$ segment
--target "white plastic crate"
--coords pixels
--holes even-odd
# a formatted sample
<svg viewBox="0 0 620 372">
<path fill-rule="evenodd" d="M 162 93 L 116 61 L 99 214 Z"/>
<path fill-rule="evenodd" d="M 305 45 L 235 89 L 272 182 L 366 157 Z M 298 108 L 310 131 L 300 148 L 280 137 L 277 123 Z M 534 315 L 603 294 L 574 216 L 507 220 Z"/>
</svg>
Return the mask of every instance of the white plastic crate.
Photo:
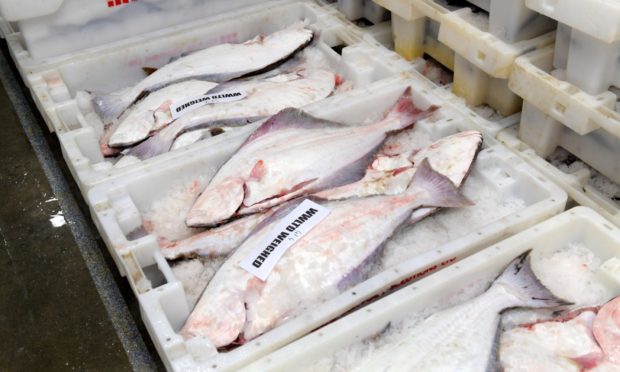
<svg viewBox="0 0 620 372">
<path fill-rule="evenodd" d="M 377 24 L 389 20 L 390 13 L 384 8 L 378 5 L 371 0 L 338 0 L 337 5 L 338 9 L 348 20 L 355 21 L 361 18 L 364 18 L 376 25 Z"/>
<path fill-rule="evenodd" d="M 620 227 L 620 200 L 612 200 L 607 190 L 603 190 L 598 186 L 593 172 L 585 168 L 572 172 L 564 172 L 548 161 L 536 154 L 536 152 L 524 142 L 518 138 L 518 132 L 519 130 L 518 125 L 501 131 L 496 137 L 499 141 L 514 151 L 549 179 L 566 191 L 570 199 L 575 203 L 592 209 Z"/>
<path fill-rule="evenodd" d="M 269 33 L 300 20 L 307 20 L 320 31 L 320 40 L 316 46 L 326 58 L 331 68 L 356 88 L 410 70 L 411 66 L 392 52 L 366 42 L 347 24 L 332 16 L 331 12 L 310 1 L 293 2 L 274 2 L 217 17 L 217 21 L 211 20 L 175 27 L 145 36 L 140 36 L 101 49 L 76 54 L 71 61 L 28 75 L 36 103 L 48 125 L 58 133 L 65 159 L 82 192 L 104 179 L 131 172 L 145 164 L 175 157 L 184 157 L 181 149 L 121 168 L 114 166 L 104 159 L 97 144 L 102 132 L 103 125 L 88 103 L 76 98 L 76 91 L 81 90 L 104 92 L 113 91 L 143 78 L 141 67 L 146 65 L 157 67 L 166 63 L 171 57 L 184 52 L 227 41 L 243 41 L 259 33 Z M 191 146 L 210 146 L 202 141 Z M 240 21 L 244 26 L 239 29 Z"/>
<path fill-rule="evenodd" d="M 208 179 L 215 173 L 218 167 L 247 135 L 231 138 L 210 149 L 187 149 L 185 157 L 154 166 L 147 166 L 129 176 L 115 179 L 94 187 L 88 194 L 92 215 L 103 238 L 115 259 L 126 273 L 129 281 L 139 298 L 144 321 L 166 365 L 173 370 L 196 368 L 234 370 L 280 347 L 317 327 L 326 323 L 361 303 L 388 290 L 392 287 L 415 279 L 475 252 L 480 248 L 500 240 L 562 211 L 566 200 L 566 194 L 517 157 L 488 137 L 472 171 L 469 182 L 478 182 L 490 192 L 483 197 L 488 200 L 518 198 L 524 202 L 506 215 L 448 239 L 437 252 L 431 245 L 427 251 L 403 261 L 360 284 L 356 289 L 315 308 L 238 348 L 224 353 L 195 356 L 192 350 L 200 350 L 200 345 L 185 341 L 177 333 L 189 314 L 189 310 L 182 285 L 175 277 L 162 255 L 155 236 L 150 235 L 130 241 L 126 235 L 142 225 L 141 216 L 148 211 L 153 202 L 171 190 L 189 185 L 200 175 Z M 411 84 L 415 101 L 420 105 L 439 104 L 444 105 L 432 120 L 428 119 L 417 124 L 417 130 L 434 140 L 461 130 L 478 129 L 475 118 L 466 116 L 436 96 L 432 84 L 422 78 L 408 79 L 394 78 L 372 84 L 361 90 L 350 92 L 307 107 L 309 112 L 318 116 L 351 124 L 359 123 L 388 109 L 407 85 Z M 426 222 L 434 232 L 433 224 L 441 224 L 445 217 L 438 215 Z"/>
<path fill-rule="evenodd" d="M 372 337 L 376 337 L 389 324 L 396 324 L 403 319 L 430 308 L 436 308 L 438 303 L 447 302 L 449 298 L 468 286 L 483 287 L 477 283 L 488 283 L 493 280 L 494 276 L 499 275 L 512 260 L 532 248 L 531 257 L 534 269 L 537 260 L 571 244 L 579 244 L 590 250 L 601 261 L 620 256 L 620 229 L 611 225 L 603 218 L 590 209 L 578 207 L 550 219 L 479 252 L 454 265 L 417 282 L 367 306 L 292 343 L 248 366 L 244 371 L 285 371 L 298 370 L 300 366 L 313 366 L 323 357 L 332 355 L 345 347 Z"/>
<path fill-rule="evenodd" d="M 574 85 L 555 77 L 557 71 L 552 72 L 553 49 L 549 47 L 525 55 L 518 58 L 509 84 L 511 89 L 524 99 L 519 137 L 543 157 L 547 157 L 559 146 L 563 147 L 615 182 L 620 184 L 620 112 L 615 111 L 617 96 L 613 93 L 608 91 L 595 96 L 582 91 Z"/>
<path fill-rule="evenodd" d="M 566 80 L 588 93 L 595 95 L 604 92 L 611 86 L 620 87 L 620 3 L 614 0 L 569 0 L 557 1 L 535 0 L 525 0 L 527 6 L 533 10 L 546 15 L 560 22 L 557 39 L 562 41 L 557 44 L 554 64 L 555 68 L 566 70 Z"/>
<path fill-rule="evenodd" d="M 392 12 L 392 23 L 395 50 L 406 58 L 411 59 L 427 54 L 454 72 L 453 92 L 465 98 L 468 104 L 475 106 L 485 103 L 499 111 L 502 115 L 508 116 L 520 110 L 521 100 L 508 89 L 507 82 L 514 60 L 521 54 L 552 43 L 554 39 L 553 32 L 543 33 L 553 28 L 553 22 L 543 22 L 544 27 L 528 29 L 537 31 L 526 35 L 530 39 L 508 42 L 495 35 L 491 31 L 518 29 L 519 21 L 512 27 L 499 27 L 492 20 L 494 14 L 501 14 L 498 19 L 502 19 L 510 7 L 519 7 L 524 9 L 521 1 L 508 2 L 498 2 L 491 10 L 491 17 L 481 13 L 473 13 L 469 7 L 456 8 L 431 0 L 374 0 Z M 516 19 L 523 21 L 530 19 L 520 13 L 514 9 Z"/>
</svg>

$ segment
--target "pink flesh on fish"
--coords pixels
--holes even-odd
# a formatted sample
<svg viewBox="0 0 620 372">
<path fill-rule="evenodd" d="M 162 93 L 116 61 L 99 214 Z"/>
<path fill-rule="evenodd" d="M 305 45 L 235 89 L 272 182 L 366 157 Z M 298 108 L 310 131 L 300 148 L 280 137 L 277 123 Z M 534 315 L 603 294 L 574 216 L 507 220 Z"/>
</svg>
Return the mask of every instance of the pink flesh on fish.
<svg viewBox="0 0 620 372">
<path fill-rule="evenodd" d="M 597 341 L 605 353 L 607 359 L 614 364 L 620 364 L 620 297 L 616 297 L 616 298 L 604 305 L 599 311 L 593 325 L 593 332 Z"/>
</svg>

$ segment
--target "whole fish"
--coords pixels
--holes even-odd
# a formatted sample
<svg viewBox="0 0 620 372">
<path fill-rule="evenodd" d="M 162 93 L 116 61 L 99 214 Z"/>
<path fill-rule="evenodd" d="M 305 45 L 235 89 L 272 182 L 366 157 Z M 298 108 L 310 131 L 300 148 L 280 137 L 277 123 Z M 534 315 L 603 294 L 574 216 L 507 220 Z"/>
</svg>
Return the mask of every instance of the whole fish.
<svg viewBox="0 0 620 372">
<path fill-rule="evenodd" d="M 259 212 L 293 198 L 350 183 L 362 178 L 368 165 L 390 132 L 399 131 L 430 115 L 438 108 L 433 106 L 425 111 L 415 107 L 411 99 L 411 93 L 409 87 L 384 119 L 374 124 L 365 126 L 346 126 L 313 117 L 297 109 L 285 109 L 262 124 L 220 169 L 199 197 L 188 214 L 186 222 L 190 226 L 212 226 L 239 215 Z"/>
<path fill-rule="evenodd" d="M 424 161 L 416 173 L 408 189 L 399 195 L 358 198 L 340 201 L 326 201 L 318 202 L 330 210 L 330 214 L 286 251 L 264 282 L 240 267 L 239 262 L 247 256 L 297 203 L 293 202 L 283 206 L 271 216 L 259 224 L 255 231 L 233 254 L 218 271 L 205 290 L 200 300 L 183 327 L 182 333 L 186 338 L 197 337 L 206 337 L 217 347 L 225 346 L 238 339 L 250 340 L 280 324 L 293 315 L 294 310 L 307 308 L 336 295 L 341 291 L 360 281 L 375 257 L 379 255 L 383 244 L 403 222 L 407 220 L 415 208 L 422 206 L 460 207 L 471 204 L 454 186 L 447 178 L 433 171 L 428 162 Z"/>
<path fill-rule="evenodd" d="M 355 371 L 400 371 L 404 370 L 435 371 L 492 371 L 497 369 L 496 343 L 501 311 L 515 307 L 542 308 L 560 306 L 568 303 L 556 297 L 540 283 L 531 269 L 527 252 L 511 262 L 485 293 L 471 300 L 436 313 L 429 317 L 413 328 L 398 342 L 385 345 L 362 362 Z"/>
<path fill-rule="evenodd" d="M 218 83 L 223 82 L 265 69 L 287 58 L 310 43 L 313 37 L 313 31 L 306 28 L 301 24 L 294 24 L 289 27 L 266 36 L 260 35 L 241 44 L 222 44 L 198 51 L 178 59 L 160 68 L 133 86 L 112 94 L 95 96 L 93 102 L 96 110 L 105 122 L 109 122 L 118 116 L 142 95 L 162 88 L 173 83 L 194 78 Z"/>
<path fill-rule="evenodd" d="M 176 101 L 183 98 L 199 96 L 216 87 L 218 83 L 196 80 L 189 80 L 170 85 L 154 92 L 137 102 L 124 112 L 118 120 L 119 124 L 114 129 L 107 142 L 110 147 L 124 147 L 132 145 L 148 137 L 150 133 L 159 129 L 167 125 L 174 120 L 170 111 L 170 105 Z"/>
<path fill-rule="evenodd" d="M 274 114 L 287 107 L 301 107 L 324 98 L 331 94 L 335 86 L 335 75 L 330 71 L 318 69 L 282 74 L 263 80 L 252 80 L 223 84 L 208 92 L 212 94 L 225 90 L 244 90 L 248 96 L 238 101 L 209 104 L 201 107 L 180 117 L 152 136 L 129 150 L 128 154 L 142 159 L 146 159 L 168 151 L 177 137 L 184 132 L 211 126 L 238 126 L 257 121 Z"/>
<path fill-rule="evenodd" d="M 362 180 L 344 186 L 322 191 L 312 196 L 327 200 L 339 200 L 354 197 L 362 197 L 380 195 L 393 195 L 403 192 L 411 181 L 417 167 L 421 163 L 420 156 L 425 155 L 435 171 L 449 178 L 457 187 L 462 184 L 482 143 L 482 135 L 474 130 L 445 137 L 419 150 L 412 150 L 406 138 L 399 136 L 399 140 L 392 140 L 381 149 L 374 159 Z M 185 239 L 169 243 L 161 248 L 166 259 L 190 258 L 197 256 L 210 257 L 228 254 L 240 245 L 256 226 L 272 212 L 273 208 L 266 212 L 243 216 L 224 225 L 212 228 Z M 433 208 L 419 208 L 413 212 L 416 216 L 421 211 L 427 211 Z M 408 157 L 415 157 L 416 166 L 409 161 Z"/>
</svg>

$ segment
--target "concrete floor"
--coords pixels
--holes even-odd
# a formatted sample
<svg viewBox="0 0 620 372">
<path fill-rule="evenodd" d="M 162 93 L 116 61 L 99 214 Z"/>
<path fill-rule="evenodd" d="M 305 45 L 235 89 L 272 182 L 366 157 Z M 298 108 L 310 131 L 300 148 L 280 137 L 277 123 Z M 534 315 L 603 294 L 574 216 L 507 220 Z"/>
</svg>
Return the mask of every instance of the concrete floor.
<svg viewBox="0 0 620 372">
<path fill-rule="evenodd" d="M 8 63 L 6 45 L 1 43 L 0 64 L 3 86 L 0 92 L 0 191 L 0 299 L 0 371 L 42 370 L 49 371 L 76 370 L 101 370 L 112 371 L 164 369 L 140 321 L 137 304 L 124 278 L 120 278 L 115 270 L 109 270 L 111 259 L 89 219 L 87 210 L 61 159 L 59 144 L 54 135 L 49 133 L 42 120 L 36 113 L 26 89 L 20 82 L 12 65 Z M 62 187 L 57 186 L 58 181 L 47 182 L 51 174 L 59 179 Z M 35 124 L 29 127 L 23 123 L 30 117 Z M 60 206 L 77 206 L 64 212 Z"/>
</svg>

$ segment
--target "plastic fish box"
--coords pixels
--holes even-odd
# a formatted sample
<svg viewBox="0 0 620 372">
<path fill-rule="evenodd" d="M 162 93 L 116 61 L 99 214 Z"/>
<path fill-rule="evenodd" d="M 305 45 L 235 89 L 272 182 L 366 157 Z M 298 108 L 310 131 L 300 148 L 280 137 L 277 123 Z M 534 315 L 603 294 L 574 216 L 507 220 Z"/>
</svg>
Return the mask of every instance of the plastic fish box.
<svg viewBox="0 0 620 372">
<path fill-rule="evenodd" d="M 321 304 L 248 343 L 228 352 L 215 353 L 206 351 L 200 343 L 184 340 L 178 333 L 190 311 L 184 287 L 162 255 L 156 237 L 150 234 L 133 240 L 130 233 L 143 225 L 143 220 L 157 201 L 178 190 L 190 190 L 200 176 L 207 182 L 246 136 L 247 132 L 206 149 L 188 148 L 185 157 L 157 165 L 149 165 L 130 175 L 108 181 L 89 190 L 88 200 L 93 218 L 112 255 L 127 277 L 140 302 L 143 319 L 162 358 L 169 369 L 176 370 L 195 368 L 234 370 L 290 342 L 308 332 L 336 318 L 359 304 L 402 284 L 419 278 L 564 210 L 566 194 L 518 157 L 500 145 L 491 137 L 485 137 L 484 149 L 480 153 L 463 188 L 465 194 L 478 203 L 479 209 L 444 211 L 406 229 L 386 246 L 380 266 L 368 280 L 328 302 Z M 407 85 L 412 86 L 414 99 L 421 108 L 436 103 L 443 106 L 433 117 L 417 123 L 415 131 L 417 138 L 424 138 L 426 143 L 463 130 L 477 129 L 478 125 L 473 118 L 464 115 L 434 95 L 435 86 L 420 77 L 407 79 L 394 77 L 310 106 L 306 110 L 317 116 L 354 125 L 372 117 L 380 117 L 395 101 Z M 415 232 L 419 238 L 407 241 Z"/>
<path fill-rule="evenodd" d="M 552 70 L 553 49 L 548 47 L 517 58 L 510 82 L 510 88 L 524 99 L 519 137 L 543 157 L 547 157 L 559 146 L 568 150 L 614 182 L 620 185 L 620 112 L 616 111 L 618 97 L 614 93 L 607 91 L 597 95 L 588 94 L 574 85 L 557 78 L 558 70 Z"/>
<path fill-rule="evenodd" d="M 588 93 L 595 95 L 604 92 L 611 86 L 620 87 L 620 3 L 614 0 L 575 0 L 559 1 L 525 0 L 526 5 L 533 10 L 559 21 L 556 51 L 553 67 L 566 70 L 566 80 Z"/>
<path fill-rule="evenodd" d="M 516 57 L 534 49 L 553 43 L 554 37 L 552 32 L 544 33 L 553 29 L 553 22 L 542 22 L 540 27 L 527 28 L 527 32 L 519 33 L 519 23 L 529 19 L 521 1 L 501 2 L 489 8 L 490 13 L 472 11 L 471 7 L 456 7 L 448 5 L 444 2 L 431 0 L 375 0 L 376 3 L 392 11 L 392 24 L 395 50 L 407 59 L 419 58 L 424 54 L 429 55 L 446 67 L 454 71 L 453 92 L 465 98 L 468 104 L 476 106 L 485 103 L 507 116 L 519 111 L 521 106 L 520 98 L 508 89 L 507 80 Z M 515 15 L 515 19 L 519 20 L 512 29 L 508 26 L 496 25 L 494 15 L 506 17 L 506 13 Z M 507 35 L 513 32 L 514 41 L 506 41 Z M 500 30 L 507 34 L 498 36 Z"/>
<path fill-rule="evenodd" d="M 95 48 L 133 36 L 158 31 L 171 26 L 185 24 L 200 19 L 208 18 L 213 19 L 220 14 L 262 4 L 257 0 L 212 0 L 207 3 L 191 0 L 177 0 L 172 2 L 163 0 L 140 1 L 116 0 L 85 1 L 79 0 L 1 0 L 0 5 L 0 28 L 4 29 L 8 46 L 17 66 L 25 80 L 28 73 L 65 61 L 70 61 L 75 57 L 75 53 Z"/>
<path fill-rule="evenodd" d="M 499 132 L 496 138 L 502 143 L 514 151 L 549 179 L 566 191 L 572 202 L 592 209 L 620 227 L 620 185 L 613 182 L 596 174 L 594 170 L 583 167 L 576 169 L 560 169 L 561 164 L 555 164 L 538 155 L 530 146 L 519 138 L 519 126 L 517 125 Z"/>
<path fill-rule="evenodd" d="M 66 161 L 83 194 L 101 180 L 123 174 L 130 173 L 148 163 L 157 162 L 163 159 L 185 157 L 183 150 L 173 151 L 147 160 L 122 167 L 113 165 L 102 156 L 98 143 L 104 124 L 93 111 L 88 99 L 75 93 L 80 90 L 103 92 L 113 91 L 144 77 L 141 68 L 146 65 L 157 67 L 164 64 L 172 57 L 188 51 L 227 41 L 240 42 L 259 34 L 272 32 L 300 20 L 306 20 L 321 31 L 317 47 L 331 68 L 356 88 L 410 69 L 410 65 L 392 52 L 362 41 L 348 25 L 331 16 L 329 11 L 312 2 L 304 1 L 292 3 L 275 2 L 217 17 L 217 20 L 202 21 L 127 40 L 114 46 L 91 52 L 81 54 L 70 62 L 28 76 L 37 105 L 49 126 L 57 132 Z M 191 146 L 209 146 L 203 141 Z M 239 28 L 239 22 L 243 22 L 243 27 Z"/>
<path fill-rule="evenodd" d="M 480 293 L 485 290 L 481 284 L 489 284 L 512 260 L 532 248 L 531 259 L 536 273 L 536 261 L 570 245 L 579 245 L 591 251 L 595 257 L 603 262 L 620 256 L 620 230 L 590 209 L 583 207 L 577 207 L 489 247 L 439 272 L 433 274 L 386 297 L 368 305 L 288 345 L 248 366 L 244 371 L 283 371 L 292 370 L 299 366 L 310 366 L 317 365 L 323 357 L 329 356 L 351 345 L 378 336 L 389 324 L 396 325 L 405 318 L 421 313 L 428 316 L 425 311 L 451 302 L 452 298 L 462 297 L 462 292 L 473 291 L 467 287 L 473 287 Z"/>
</svg>

